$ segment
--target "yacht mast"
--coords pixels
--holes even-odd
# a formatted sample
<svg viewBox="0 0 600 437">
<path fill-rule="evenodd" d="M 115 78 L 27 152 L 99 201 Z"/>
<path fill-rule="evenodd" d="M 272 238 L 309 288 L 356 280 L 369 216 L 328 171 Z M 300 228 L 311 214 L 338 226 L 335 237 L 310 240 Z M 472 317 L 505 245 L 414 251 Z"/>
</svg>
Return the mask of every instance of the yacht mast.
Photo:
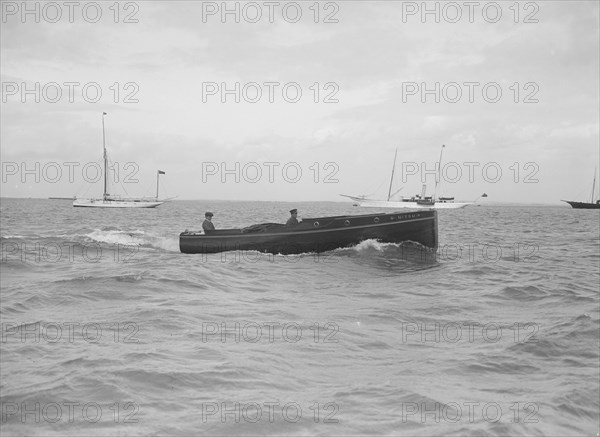
<svg viewBox="0 0 600 437">
<path fill-rule="evenodd" d="M 438 174 L 435 182 L 434 193 L 433 191 L 432 201 L 435 202 L 436 198 L 436 193 L 438 185 L 438 184 L 441 180 L 441 168 L 442 156 L 445 145 L 442 145 L 441 152 L 440 150 L 440 155 L 438 165 Z"/>
<path fill-rule="evenodd" d="M 391 177 L 387 200 L 389 201 L 391 196 L 391 192 L 393 181 L 395 168 L 396 164 L 397 150 L 396 148 L 394 160 Z"/>
<path fill-rule="evenodd" d="M 595 170 L 593 182 L 592 191 L 591 201 L 589 202 L 593 203 L 594 201 L 594 193 L 595 189 L 596 179 L 597 167 Z"/>
<path fill-rule="evenodd" d="M 107 152 L 105 142 L 105 129 L 104 116 L 108 114 L 104 111 L 102 117 L 103 148 L 104 170 L 104 185 L 103 200 L 107 200 L 109 196 L 108 191 L 108 174 L 107 176 L 108 168 L 108 163 Z"/>
</svg>

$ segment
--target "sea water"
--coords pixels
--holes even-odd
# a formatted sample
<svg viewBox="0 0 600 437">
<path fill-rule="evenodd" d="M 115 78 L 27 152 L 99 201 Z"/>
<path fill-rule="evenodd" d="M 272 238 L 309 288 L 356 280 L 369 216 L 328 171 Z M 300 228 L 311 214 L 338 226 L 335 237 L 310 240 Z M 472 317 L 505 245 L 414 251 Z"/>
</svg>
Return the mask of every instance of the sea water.
<svg viewBox="0 0 600 437">
<path fill-rule="evenodd" d="M 599 337 L 600 249 L 599 211 L 549 206 L 477 206 L 439 212 L 440 250 L 433 256 L 372 240 L 328 253 L 285 256 L 243 252 L 188 256 L 179 252 L 178 233 L 200 228 L 206 210 L 213 211 L 216 228 L 241 227 L 263 222 L 285 222 L 290 208 L 299 208 L 299 218 L 374 212 L 342 203 L 172 201 L 154 209 L 74 209 L 68 200 L 2 199 L 1 322 L 0 390 L 2 435 L 547 435 L 599 435 Z"/>
</svg>

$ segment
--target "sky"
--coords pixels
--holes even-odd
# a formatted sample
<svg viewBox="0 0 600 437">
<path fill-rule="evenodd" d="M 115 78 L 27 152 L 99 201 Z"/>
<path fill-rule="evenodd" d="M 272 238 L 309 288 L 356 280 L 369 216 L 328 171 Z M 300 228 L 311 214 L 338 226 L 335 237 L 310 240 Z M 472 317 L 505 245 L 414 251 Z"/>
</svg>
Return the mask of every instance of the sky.
<svg viewBox="0 0 600 437">
<path fill-rule="evenodd" d="M 111 160 L 110 193 L 126 196 L 155 196 L 157 170 L 161 170 L 160 198 L 278 201 L 345 201 L 339 193 L 386 199 L 394 166 L 393 190 L 406 197 L 420 192 L 424 183 L 430 195 L 439 176 L 437 193 L 469 201 L 487 192 L 486 201 L 559 204 L 561 200 L 589 200 L 600 157 L 599 36 L 599 2 L 593 1 L 405 2 L 401 1 L 263 2 L 136 1 L 132 2 L 40 2 L 2 1 L 0 70 L 2 86 L 0 121 L 1 196 L 8 197 L 94 197 L 102 194 L 103 112 L 106 146 Z"/>
</svg>

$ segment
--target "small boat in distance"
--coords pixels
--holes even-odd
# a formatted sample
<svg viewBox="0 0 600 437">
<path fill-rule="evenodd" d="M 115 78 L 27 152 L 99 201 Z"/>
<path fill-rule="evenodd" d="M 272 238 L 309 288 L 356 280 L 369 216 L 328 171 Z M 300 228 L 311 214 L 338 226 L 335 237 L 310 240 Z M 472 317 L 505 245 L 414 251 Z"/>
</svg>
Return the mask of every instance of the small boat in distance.
<svg viewBox="0 0 600 437">
<path fill-rule="evenodd" d="M 418 194 L 409 198 L 401 197 L 399 201 L 389 200 L 403 188 L 401 188 L 392 193 L 392 189 L 396 165 L 397 149 L 396 149 L 388 193 L 387 200 L 370 199 L 364 196 L 352 196 L 341 194 L 341 196 L 349 198 L 354 201 L 354 206 L 377 208 L 391 208 L 398 209 L 402 208 L 421 209 L 460 209 L 476 202 L 482 197 L 487 197 L 487 194 L 483 194 L 473 202 L 455 202 L 453 197 L 440 197 L 435 201 L 435 195 L 441 175 L 441 169 L 442 155 L 445 145 L 442 145 L 438 166 L 438 175 L 435 186 L 434 194 L 431 196 L 426 196 L 426 185 L 423 185 L 421 194 Z"/>
<path fill-rule="evenodd" d="M 398 201 L 372 200 L 362 197 L 357 197 L 342 195 L 351 199 L 355 202 L 354 206 L 377 208 L 388 208 L 401 209 L 405 208 L 418 209 L 459 209 L 475 203 L 481 198 L 487 197 L 486 192 L 472 202 L 454 202 L 454 198 L 441 197 L 435 202 L 433 201 L 431 196 L 425 196 L 424 193 L 426 187 L 424 184 L 422 194 L 418 194 L 410 198 L 403 198 Z"/>
<path fill-rule="evenodd" d="M 592 192 L 590 202 L 571 201 L 565 200 L 561 201 L 568 203 L 572 208 L 577 209 L 600 209 L 600 199 L 596 199 L 594 203 L 594 197 L 596 182 L 596 178 L 597 168 L 594 173 L 594 177 L 592 187 Z"/>
<path fill-rule="evenodd" d="M 161 200 L 158 199 L 159 180 L 160 175 L 166 173 L 161 170 L 157 170 L 157 180 L 156 197 L 152 198 L 124 198 L 117 196 L 108 194 L 108 156 L 105 141 L 105 131 L 104 116 L 108 115 L 104 111 L 102 116 L 103 150 L 103 158 L 104 164 L 103 175 L 104 189 L 102 198 L 93 199 L 75 198 L 73 202 L 73 207 L 91 207 L 114 208 L 154 208 L 162 204 L 169 199 Z"/>
<path fill-rule="evenodd" d="M 243 250 L 250 250 L 274 254 L 282 254 L 319 253 L 336 249 L 352 246 L 369 239 L 392 243 L 413 242 L 434 250 L 438 247 L 437 211 L 416 211 L 400 213 L 402 212 L 311 218 L 304 219 L 299 224 L 292 226 L 275 223 L 263 223 L 240 229 L 232 229 L 216 230 L 206 233 L 185 231 L 181 233 L 179 239 L 181 253 L 212 253 Z"/>
</svg>

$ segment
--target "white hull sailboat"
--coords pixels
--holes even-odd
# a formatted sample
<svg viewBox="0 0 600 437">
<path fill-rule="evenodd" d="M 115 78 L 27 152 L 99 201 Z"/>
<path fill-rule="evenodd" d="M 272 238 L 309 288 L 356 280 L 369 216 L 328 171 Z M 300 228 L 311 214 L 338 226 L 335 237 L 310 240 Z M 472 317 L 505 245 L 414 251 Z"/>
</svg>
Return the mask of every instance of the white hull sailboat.
<svg viewBox="0 0 600 437">
<path fill-rule="evenodd" d="M 114 208 L 154 208 L 164 203 L 163 201 L 159 201 L 140 199 L 132 200 L 109 198 L 107 199 L 76 199 L 73 203 L 73 207 L 91 207 Z"/>
<path fill-rule="evenodd" d="M 472 202 L 463 202 L 461 203 L 457 202 L 443 201 L 433 202 L 426 200 L 420 203 L 421 202 L 406 200 L 397 201 L 373 200 L 351 196 L 344 196 L 353 200 L 355 206 L 375 208 L 388 208 L 401 209 L 405 208 L 418 209 L 460 209 L 472 204 Z"/>
<path fill-rule="evenodd" d="M 104 185 L 104 189 L 102 198 L 93 198 L 89 199 L 81 198 L 76 198 L 73 202 L 73 207 L 115 208 L 154 208 L 164 203 L 167 200 L 158 200 L 159 179 L 161 174 L 165 174 L 165 171 L 157 170 L 157 185 L 155 198 L 122 198 L 118 196 L 110 195 L 108 192 L 108 156 L 105 141 L 105 133 L 104 116 L 108 114 L 103 112 L 102 118 L 103 136 L 103 151 L 104 169 L 103 173 Z"/>
<path fill-rule="evenodd" d="M 396 149 L 387 200 L 370 199 L 364 196 L 358 196 L 340 195 L 349 198 L 353 201 L 354 206 L 374 208 L 385 208 L 402 209 L 406 208 L 413 209 L 458 209 L 463 208 L 476 202 L 479 198 L 472 202 L 454 202 L 454 197 L 440 197 L 435 201 L 435 190 L 433 196 L 426 198 L 426 185 L 423 185 L 421 194 L 408 198 L 401 197 L 400 200 L 390 200 L 392 196 L 396 194 L 399 190 L 392 194 L 392 190 L 397 154 L 397 149 Z M 442 149 L 440 153 L 438 172 L 441 171 L 442 152 L 445 145 L 442 145 Z M 485 193 L 481 197 L 488 197 Z M 436 190 L 438 183 L 436 179 Z"/>
</svg>

